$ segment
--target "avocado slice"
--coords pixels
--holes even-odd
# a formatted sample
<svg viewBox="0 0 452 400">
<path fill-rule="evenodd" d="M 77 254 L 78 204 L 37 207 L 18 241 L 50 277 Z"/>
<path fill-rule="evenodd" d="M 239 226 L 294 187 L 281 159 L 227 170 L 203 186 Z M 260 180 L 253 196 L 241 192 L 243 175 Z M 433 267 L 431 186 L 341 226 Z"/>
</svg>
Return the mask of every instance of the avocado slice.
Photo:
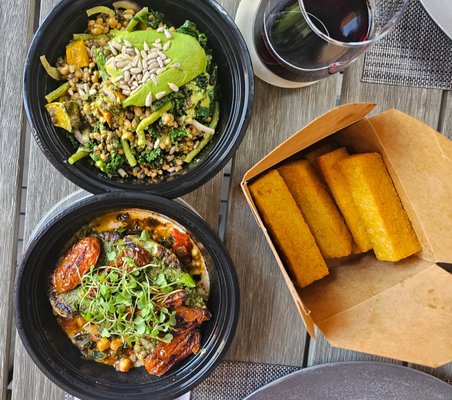
<svg viewBox="0 0 452 400">
<path fill-rule="evenodd" d="M 205 51 L 194 37 L 182 33 L 172 32 L 172 38 L 168 39 L 165 34 L 154 30 L 143 30 L 131 32 L 122 31 L 118 32 L 113 41 L 118 41 L 118 38 L 127 40 L 135 47 L 143 51 L 144 42 L 146 42 L 150 47 L 155 40 L 160 39 L 162 45 L 171 40 L 171 47 L 164 52 L 172 61 L 172 63 L 179 63 L 180 67 L 174 68 L 168 67 L 166 71 L 158 75 L 158 82 L 156 86 L 151 80 L 142 86 L 139 90 L 132 95 L 126 98 L 122 103 L 124 107 L 131 106 L 144 106 L 147 95 L 151 92 L 155 96 L 157 93 L 164 92 L 168 94 L 172 92 L 167 83 L 172 83 L 180 87 L 189 82 L 205 70 L 207 63 L 207 57 Z M 107 64 L 107 73 L 113 78 L 122 74 L 122 70 L 117 70 L 113 68 L 111 64 Z"/>
</svg>

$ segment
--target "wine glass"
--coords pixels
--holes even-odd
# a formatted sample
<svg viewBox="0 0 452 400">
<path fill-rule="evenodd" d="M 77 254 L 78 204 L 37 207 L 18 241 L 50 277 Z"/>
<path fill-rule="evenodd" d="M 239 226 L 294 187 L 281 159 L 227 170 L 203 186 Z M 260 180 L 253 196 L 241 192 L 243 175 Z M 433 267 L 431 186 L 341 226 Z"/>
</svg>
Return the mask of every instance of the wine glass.
<svg viewBox="0 0 452 400">
<path fill-rule="evenodd" d="M 343 70 L 372 45 L 393 29 L 403 14 L 409 0 L 242 0 L 237 13 L 236 21 L 246 40 L 252 57 L 255 74 L 265 81 L 278 86 L 289 87 L 307 86 L 330 75 Z"/>
</svg>

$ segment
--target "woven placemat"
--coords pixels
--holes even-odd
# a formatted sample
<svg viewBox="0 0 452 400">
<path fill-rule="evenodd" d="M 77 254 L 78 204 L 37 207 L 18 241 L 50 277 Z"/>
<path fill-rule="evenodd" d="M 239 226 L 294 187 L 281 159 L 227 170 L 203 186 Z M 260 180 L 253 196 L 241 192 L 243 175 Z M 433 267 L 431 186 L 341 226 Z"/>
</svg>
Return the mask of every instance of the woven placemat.
<svg viewBox="0 0 452 400">
<path fill-rule="evenodd" d="M 419 0 L 411 0 L 406 11 L 399 24 L 394 30 L 369 50 L 365 57 L 362 80 L 365 82 L 449 90 L 452 90 L 452 40 L 438 27 L 425 10 Z"/>
<path fill-rule="evenodd" d="M 279 365 L 256 363 L 232 362 L 225 361 L 219 364 L 219 365 L 208 378 L 204 381 L 191 392 L 191 400 L 241 400 L 251 394 L 258 389 L 275 380 L 300 369 L 298 367 Z"/>
<path fill-rule="evenodd" d="M 216 368 L 208 378 L 207 378 L 191 392 L 190 400 L 242 400 L 256 390 L 273 381 L 300 369 L 298 367 L 268 364 L 222 361 Z M 66 400 L 78 400 L 78 399 L 66 393 Z"/>
</svg>

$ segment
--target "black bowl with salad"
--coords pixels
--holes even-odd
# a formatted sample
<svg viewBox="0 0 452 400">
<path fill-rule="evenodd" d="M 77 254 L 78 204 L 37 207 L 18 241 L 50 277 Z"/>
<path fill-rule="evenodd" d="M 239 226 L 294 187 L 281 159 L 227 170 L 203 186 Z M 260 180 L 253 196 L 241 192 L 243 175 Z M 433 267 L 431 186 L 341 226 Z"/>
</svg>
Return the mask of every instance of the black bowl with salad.
<svg viewBox="0 0 452 400">
<path fill-rule="evenodd" d="M 57 169 L 76 184 L 93 193 L 128 190 L 144 191 L 166 197 L 177 197 L 195 189 L 215 175 L 232 156 L 245 132 L 250 115 L 253 92 L 253 75 L 246 47 L 236 26 L 223 9 L 213 0 L 98 1 L 86 0 L 75 2 L 68 0 L 60 3 L 48 16 L 35 35 L 26 61 L 24 95 L 27 115 L 40 148 Z"/>
<path fill-rule="evenodd" d="M 234 266 L 219 238 L 196 213 L 182 205 L 164 198 L 141 193 L 119 192 L 88 197 L 73 204 L 43 224 L 32 237 L 16 276 L 15 299 L 15 315 L 17 328 L 24 345 L 35 362 L 46 375 L 66 391 L 82 399 L 111 400 L 127 398 L 131 400 L 158 399 L 172 399 L 188 391 L 208 375 L 228 348 L 236 328 L 239 306 L 239 290 Z"/>
</svg>

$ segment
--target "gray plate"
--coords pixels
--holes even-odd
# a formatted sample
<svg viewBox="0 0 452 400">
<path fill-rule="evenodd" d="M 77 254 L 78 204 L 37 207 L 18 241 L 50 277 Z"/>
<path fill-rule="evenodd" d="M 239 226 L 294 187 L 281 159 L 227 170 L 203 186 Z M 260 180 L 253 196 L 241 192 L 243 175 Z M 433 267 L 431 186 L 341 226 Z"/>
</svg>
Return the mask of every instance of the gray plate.
<svg viewBox="0 0 452 400">
<path fill-rule="evenodd" d="M 285 400 L 452 400 L 452 386 L 434 377 L 410 368 L 391 364 L 372 362 L 348 362 L 340 363 L 325 364 L 301 370 L 279 379 L 269 384 L 250 395 L 244 400 L 272 400 L 276 399 Z"/>
<path fill-rule="evenodd" d="M 420 0 L 422 4 L 426 10 L 439 27 L 452 39 L 452 2 L 449 0 Z"/>
</svg>

